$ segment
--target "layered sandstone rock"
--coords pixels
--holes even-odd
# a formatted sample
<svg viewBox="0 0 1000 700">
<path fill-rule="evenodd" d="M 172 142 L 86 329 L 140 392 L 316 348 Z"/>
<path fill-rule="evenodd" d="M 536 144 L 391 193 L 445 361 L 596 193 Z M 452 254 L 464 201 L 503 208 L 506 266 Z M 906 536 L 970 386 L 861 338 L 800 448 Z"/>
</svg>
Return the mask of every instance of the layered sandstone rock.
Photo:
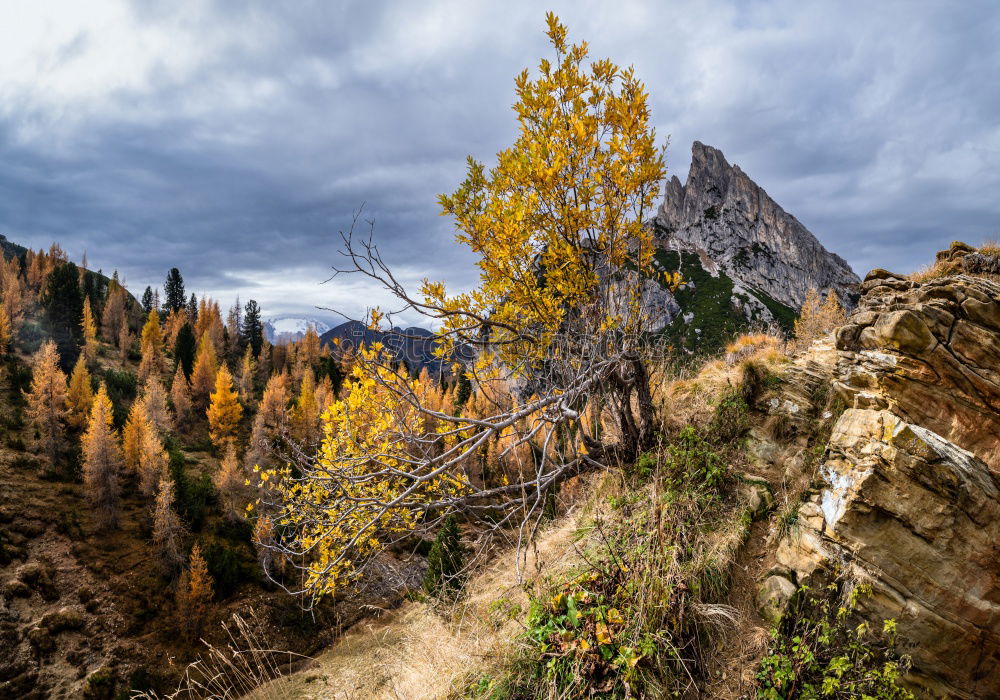
<svg viewBox="0 0 1000 700">
<path fill-rule="evenodd" d="M 995 697 L 1000 691 L 1000 558 L 996 557 L 1000 534 L 1000 480 L 985 463 L 927 429 L 908 423 L 886 410 L 848 409 L 836 423 L 821 473 L 825 485 L 800 507 L 797 525 L 780 543 L 776 558 L 790 583 L 820 585 L 838 568 L 872 584 L 874 595 L 865 601 L 866 613 L 876 620 L 895 618 L 906 652 L 913 660 L 912 682 L 934 693 L 965 697 Z M 773 582 L 765 582 L 764 591 L 779 589 Z"/>
<path fill-rule="evenodd" d="M 931 694 L 965 698 L 1000 697 L 1000 467 L 1000 285 L 987 276 L 954 275 L 917 283 L 878 269 L 867 276 L 858 309 L 836 333 L 836 361 L 830 363 L 829 346 L 819 343 L 796 360 L 786 389 L 770 410 L 776 417 L 816 413 L 807 398 L 816 394 L 824 376 L 847 408 L 837 420 L 818 466 L 818 485 L 807 492 L 794 526 L 779 540 L 775 567 L 761 583 L 760 605 L 767 614 L 779 614 L 796 585 L 819 585 L 841 572 L 871 583 L 874 592 L 864 611 L 874 620 L 896 618 L 905 652 L 913 657 L 909 683 Z"/>
<path fill-rule="evenodd" d="M 1000 284 L 989 279 L 962 275 L 937 279 L 918 284 L 877 269 L 865 279 L 860 306 L 836 335 L 841 358 L 834 386 L 850 405 L 889 409 L 901 418 L 932 431 L 972 453 L 996 469 L 1000 469 Z"/>
<path fill-rule="evenodd" d="M 665 197 L 655 220 L 659 232 L 661 245 L 668 248 L 691 250 L 709 258 L 732 278 L 750 289 L 758 290 L 794 309 L 800 308 L 809 289 L 835 289 L 845 302 L 850 299 L 859 280 L 845 261 L 829 251 L 793 216 L 786 212 L 739 168 L 728 163 L 721 151 L 696 141 L 692 147 L 692 162 L 685 186 L 675 175 L 666 185 Z"/>
</svg>

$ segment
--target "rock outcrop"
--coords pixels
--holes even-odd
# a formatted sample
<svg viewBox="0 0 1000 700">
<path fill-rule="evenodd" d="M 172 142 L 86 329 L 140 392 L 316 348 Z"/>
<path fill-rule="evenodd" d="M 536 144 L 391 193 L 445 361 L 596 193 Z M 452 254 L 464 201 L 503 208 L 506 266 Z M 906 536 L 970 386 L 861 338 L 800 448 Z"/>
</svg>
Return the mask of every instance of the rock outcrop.
<svg viewBox="0 0 1000 700">
<path fill-rule="evenodd" d="M 857 310 L 837 333 L 837 347 L 841 357 L 835 387 L 849 405 L 887 409 L 911 423 L 930 430 L 974 454 L 995 469 L 1000 469 L 1000 284 L 987 278 L 962 275 L 945 277 L 918 284 L 877 269 L 868 275 L 863 285 L 864 294 Z"/>
<path fill-rule="evenodd" d="M 912 683 L 934 693 L 968 698 L 995 697 L 1000 690 L 1000 561 L 996 555 L 1000 534 L 1000 480 L 985 463 L 927 429 L 907 422 L 885 409 L 848 409 L 836 423 L 820 473 L 825 485 L 800 507 L 796 526 L 780 543 L 776 559 L 796 584 L 821 585 L 837 567 L 873 586 L 873 596 L 864 601 L 866 613 L 876 620 L 895 618 L 905 651 L 913 657 Z M 765 591 L 775 589 L 775 582 L 765 580 Z"/>
<path fill-rule="evenodd" d="M 757 290 L 794 309 L 800 308 L 809 288 L 836 290 L 844 302 L 849 304 L 859 279 L 843 259 L 825 249 L 813 235 L 793 216 L 787 213 L 739 168 L 728 163 L 721 151 L 696 141 L 692 147 L 692 161 L 686 184 L 674 176 L 666 184 L 664 201 L 655 219 L 661 244 L 664 248 L 696 251 L 709 258 L 732 278 L 747 287 Z"/>
<path fill-rule="evenodd" d="M 827 370 L 829 385 L 847 408 L 836 420 L 818 467 L 818 480 L 798 509 L 794 526 L 780 538 L 775 556 L 777 565 L 761 582 L 760 601 L 763 612 L 777 615 L 796 585 L 820 585 L 840 572 L 870 583 L 874 594 L 865 604 L 865 613 L 875 621 L 893 617 L 913 666 L 906 681 L 926 694 L 965 698 L 1000 697 L 1000 436 L 1000 284 L 987 277 L 959 274 L 917 282 L 877 269 L 866 277 L 858 309 L 836 333 L 836 362 L 811 363 L 813 385 Z M 796 397 L 772 400 L 771 414 L 788 417 Z"/>
</svg>

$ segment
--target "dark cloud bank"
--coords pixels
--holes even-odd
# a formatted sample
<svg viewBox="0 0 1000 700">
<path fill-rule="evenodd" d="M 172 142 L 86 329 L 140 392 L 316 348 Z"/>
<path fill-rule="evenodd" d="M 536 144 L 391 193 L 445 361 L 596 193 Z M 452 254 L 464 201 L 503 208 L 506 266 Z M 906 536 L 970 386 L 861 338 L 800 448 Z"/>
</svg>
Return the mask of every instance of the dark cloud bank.
<svg viewBox="0 0 1000 700">
<path fill-rule="evenodd" d="M 268 315 L 300 313 L 324 316 L 314 306 L 337 306 L 353 313 L 377 298 L 363 285 L 341 281 L 318 285 L 336 259 L 336 235 L 363 201 L 382 248 L 407 279 L 442 278 L 459 287 L 474 280 L 467 253 L 452 244 L 450 221 L 439 217 L 434 197 L 460 182 L 467 153 L 486 160 L 513 138 L 513 75 L 549 53 L 542 33 L 543 13 L 535 3 L 283 3 L 143 4 L 95 3 L 73 17 L 72 5 L 4 10 L 0 40 L 0 233 L 36 248 L 58 239 L 77 260 L 85 248 L 93 266 L 119 269 L 134 290 L 162 282 L 167 267 L 180 266 L 190 287 L 223 299 L 257 297 Z M 876 265 L 906 271 L 930 260 L 933 252 L 954 238 L 977 242 L 1000 234 L 1000 17 L 994 3 L 809 3 L 776 1 L 687 3 L 551 3 L 577 38 L 587 38 L 595 55 L 634 65 L 647 84 L 659 135 L 671 138 L 667 167 L 684 178 L 693 139 L 717 146 L 860 273 Z"/>
</svg>

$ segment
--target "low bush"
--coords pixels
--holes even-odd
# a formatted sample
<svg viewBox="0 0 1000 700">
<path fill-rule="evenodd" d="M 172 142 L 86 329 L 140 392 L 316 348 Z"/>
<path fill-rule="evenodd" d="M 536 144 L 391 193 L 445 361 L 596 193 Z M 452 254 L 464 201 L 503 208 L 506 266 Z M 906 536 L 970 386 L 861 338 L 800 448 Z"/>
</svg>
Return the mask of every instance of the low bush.
<svg viewBox="0 0 1000 700">
<path fill-rule="evenodd" d="M 856 585 L 840 579 L 819 590 L 802 587 L 779 624 L 772 632 L 772 640 L 767 654 L 758 666 L 756 697 L 762 700 L 776 700 L 788 698 L 864 698 L 894 700 L 912 700 L 914 695 L 897 683 L 909 666 L 909 659 L 895 654 L 896 628 L 894 619 L 884 620 L 880 626 L 873 627 L 856 616 L 859 598 L 872 594 L 869 585 Z"/>
</svg>

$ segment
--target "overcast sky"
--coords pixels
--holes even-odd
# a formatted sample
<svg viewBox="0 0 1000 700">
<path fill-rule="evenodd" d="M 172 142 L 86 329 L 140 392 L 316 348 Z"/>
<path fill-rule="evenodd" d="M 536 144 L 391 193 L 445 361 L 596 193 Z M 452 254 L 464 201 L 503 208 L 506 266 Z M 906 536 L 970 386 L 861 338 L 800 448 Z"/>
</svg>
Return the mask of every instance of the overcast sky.
<svg viewBox="0 0 1000 700">
<path fill-rule="evenodd" d="M 452 243 L 452 224 L 437 214 L 436 193 L 452 191 L 463 177 L 466 154 L 488 161 L 514 136 L 513 77 L 551 53 L 543 33 L 545 6 L 534 2 L 169 2 L 0 0 L 0 234 L 36 249 L 58 240 L 77 261 L 86 249 L 91 267 L 119 271 L 133 291 L 162 284 L 168 267 L 179 266 L 190 291 L 210 294 L 228 305 L 236 295 L 259 300 L 267 317 L 290 313 L 333 319 L 315 306 L 333 306 L 353 314 L 380 298 L 371 289 L 342 280 L 320 285 L 336 258 L 337 237 L 361 202 L 376 222 L 376 239 L 405 279 L 440 278 L 459 288 L 475 280 L 469 255 Z M 685 178 L 695 138 L 720 149 L 861 274 L 875 265 L 905 272 L 931 260 L 934 252 L 955 238 L 974 243 L 1000 235 L 1000 7 L 996 2 L 615 2 L 548 2 L 570 27 L 571 39 L 587 39 L 593 56 L 633 65 L 646 84 L 659 137 L 670 138 L 668 172 Z"/>
</svg>

